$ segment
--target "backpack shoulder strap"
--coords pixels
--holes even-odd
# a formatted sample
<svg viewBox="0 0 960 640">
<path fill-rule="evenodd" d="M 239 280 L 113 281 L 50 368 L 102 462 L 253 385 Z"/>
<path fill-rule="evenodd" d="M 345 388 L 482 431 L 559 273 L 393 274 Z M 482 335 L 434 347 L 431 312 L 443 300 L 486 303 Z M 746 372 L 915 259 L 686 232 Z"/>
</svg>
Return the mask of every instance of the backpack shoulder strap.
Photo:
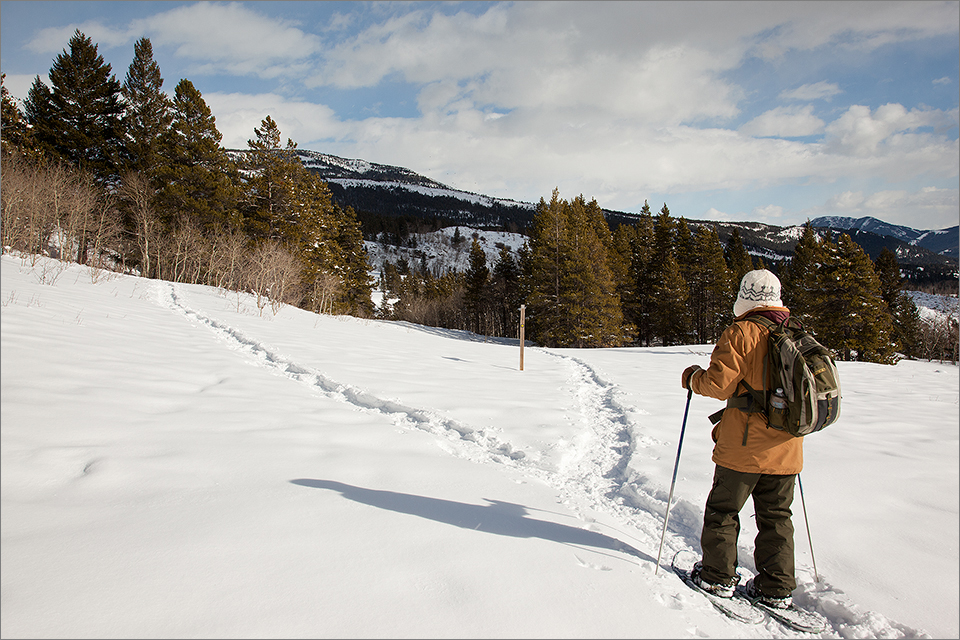
<svg viewBox="0 0 960 640">
<path fill-rule="evenodd" d="M 738 321 L 749 321 L 762 326 L 772 331 L 775 328 L 784 323 L 778 323 L 764 316 L 755 314 L 742 319 Z"/>
</svg>

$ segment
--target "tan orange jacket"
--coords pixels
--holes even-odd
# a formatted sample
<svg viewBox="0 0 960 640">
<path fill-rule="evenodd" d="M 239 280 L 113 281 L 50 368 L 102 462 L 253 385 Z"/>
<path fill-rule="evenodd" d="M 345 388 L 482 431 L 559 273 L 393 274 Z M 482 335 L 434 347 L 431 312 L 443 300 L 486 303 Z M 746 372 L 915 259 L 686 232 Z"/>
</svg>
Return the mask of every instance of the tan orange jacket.
<svg viewBox="0 0 960 640">
<path fill-rule="evenodd" d="M 713 431 L 715 445 L 712 458 L 716 464 L 739 472 L 781 475 L 799 474 L 802 469 L 803 459 L 802 439 L 768 426 L 763 413 L 748 413 L 735 408 L 727 408 Z M 721 335 L 712 353 L 708 369 L 696 371 L 691 377 L 690 386 L 695 393 L 725 401 L 730 398 L 745 393 L 746 389 L 741 381 L 745 380 L 753 389 L 762 390 L 763 365 L 768 349 L 768 331 L 756 322 L 733 322 Z M 752 310 L 738 319 L 760 311 L 769 310 L 788 311 L 782 307 L 767 307 Z"/>
</svg>

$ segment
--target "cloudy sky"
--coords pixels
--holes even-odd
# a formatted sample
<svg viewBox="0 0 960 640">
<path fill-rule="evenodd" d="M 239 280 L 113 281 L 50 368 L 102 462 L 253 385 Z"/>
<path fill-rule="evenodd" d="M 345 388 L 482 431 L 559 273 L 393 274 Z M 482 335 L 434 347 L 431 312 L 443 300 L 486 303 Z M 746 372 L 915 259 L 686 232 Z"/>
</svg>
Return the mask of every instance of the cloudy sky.
<svg viewBox="0 0 960 640">
<path fill-rule="evenodd" d="M 959 2 L 466 2 L 24 2 L 0 2 L 0 63 L 10 93 L 21 99 L 37 74 L 43 79 L 77 28 L 92 39 L 120 81 L 125 77 L 137 38 L 150 37 L 169 94 L 183 77 L 198 87 L 214 114 L 226 148 L 242 148 L 267 114 L 302 148 L 405 167 L 456 188 L 492 196 L 535 202 L 558 188 L 565 199 L 582 194 L 609 209 L 637 212 L 646 200 L 655 212 L 666 203 L 673 215 L 700 220 L 747 220 L 786 225 L 823 215 L 871 216 L 925 230 L 957 225 L 960 217 L 960 150 L 958 146 L 960 6 Z"/>
</svg>

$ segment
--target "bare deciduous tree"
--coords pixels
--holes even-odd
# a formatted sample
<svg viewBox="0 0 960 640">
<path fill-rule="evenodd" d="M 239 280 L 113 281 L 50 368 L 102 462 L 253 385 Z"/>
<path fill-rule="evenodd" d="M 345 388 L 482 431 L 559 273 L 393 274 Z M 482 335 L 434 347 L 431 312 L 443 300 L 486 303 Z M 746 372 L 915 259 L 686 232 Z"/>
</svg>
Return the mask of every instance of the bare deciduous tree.
<svg viewBox="0 0 960 640">
<path fill-rule="evenodd" d="M 160 223 L 152 204 L 154 191 L 146 177 L 138 172 L 128 172 L 123 177 L 118 190 L 118 195 L 127 205 L 132 217 L 135 238 L 140 260 L 140 274 L 145 277 L 151 277 L 151 249 L 156 247 L 159 241 Z"/>
</svg>

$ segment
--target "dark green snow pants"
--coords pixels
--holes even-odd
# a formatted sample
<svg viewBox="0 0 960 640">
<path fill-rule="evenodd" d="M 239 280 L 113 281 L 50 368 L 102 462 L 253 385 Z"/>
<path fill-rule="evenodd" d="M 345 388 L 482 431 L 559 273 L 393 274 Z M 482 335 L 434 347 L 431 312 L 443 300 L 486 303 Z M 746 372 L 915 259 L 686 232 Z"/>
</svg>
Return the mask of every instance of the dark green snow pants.
<svg viewBox="0 0 960 640">
<path fill-rule="evenodd" d="M 794 532 L 791 509 L 796 475 L 774 475 L 743 473 L 717 466 L 712 487 L 706 503 L 701 540 L 703 552 L 703 580 L 716 583 L 729 583 L 736 575 L 738 551 L 737 547 L 740 524 L 739 514 L 748 497 L 752 495 L 758 530 L 755 545 L 754 558 L 758 573 L 755 584 L 761 593 L 773 597 L 786 597 L 795 589 Z"/>
</svg>

